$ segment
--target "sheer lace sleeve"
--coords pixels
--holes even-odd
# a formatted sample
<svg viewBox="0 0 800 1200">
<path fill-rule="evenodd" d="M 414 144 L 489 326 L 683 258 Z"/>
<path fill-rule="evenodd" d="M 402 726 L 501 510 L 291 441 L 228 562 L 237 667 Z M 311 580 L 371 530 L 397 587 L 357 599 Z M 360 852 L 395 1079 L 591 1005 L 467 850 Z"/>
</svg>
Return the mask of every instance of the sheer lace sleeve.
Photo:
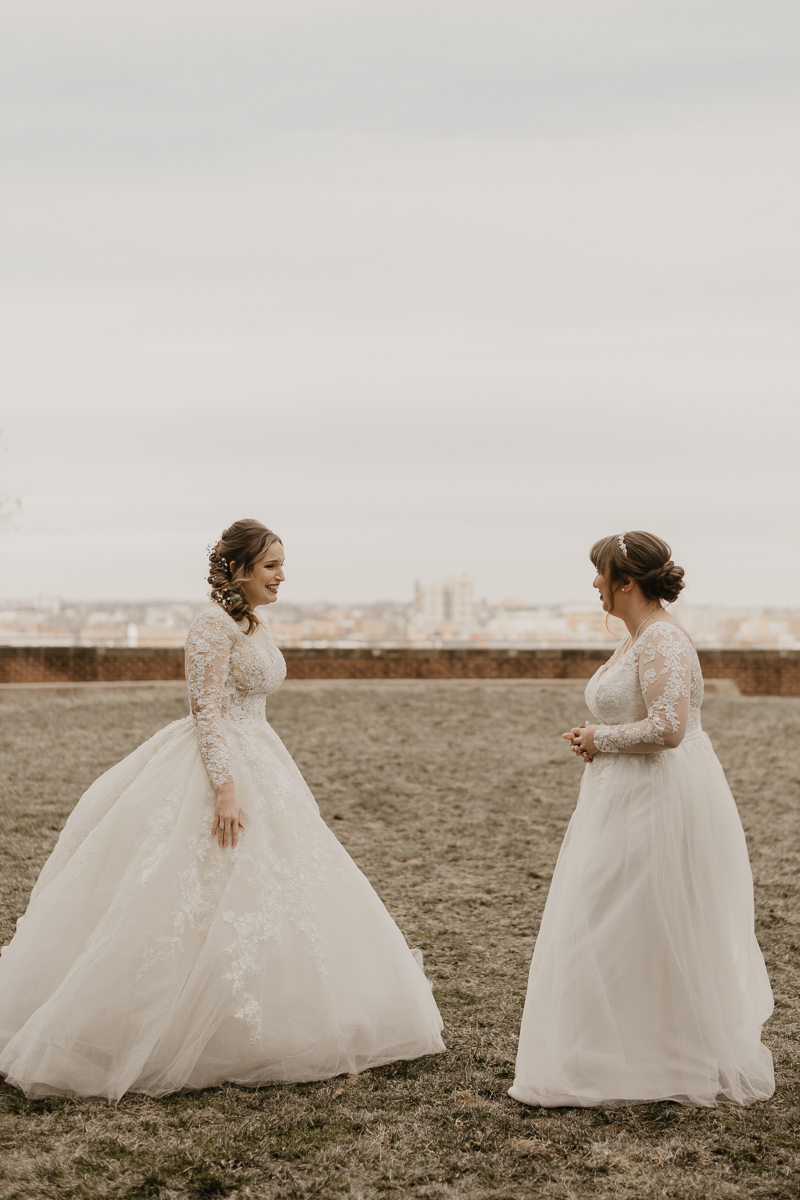
<svg viewBox="0 0 800 1200">
<path fill-rule="evenodd" d="M 660 620 L 641 637 L 638 661 L 640 687 L 647 707 L 647 717 L 635 723 L 615 725 L 597 725 L 594 734 L 595 747 L 602 753 L 645 753 L 678 746 L 687 729 L 691 688 L 691 651 L 685 635 L 676 626 Z"/>
<path fill-rule="evenodd" d="M 197 731 L 200 752 L 212 784 L 217 789 L 232 778 L 222 716 L 222 704 L 231 651 L 235 633 L 225 612 L 210 609 L 200 614 L 190 628 L 186 644 L 186 674 L 189 697 Z"/>
</svg>

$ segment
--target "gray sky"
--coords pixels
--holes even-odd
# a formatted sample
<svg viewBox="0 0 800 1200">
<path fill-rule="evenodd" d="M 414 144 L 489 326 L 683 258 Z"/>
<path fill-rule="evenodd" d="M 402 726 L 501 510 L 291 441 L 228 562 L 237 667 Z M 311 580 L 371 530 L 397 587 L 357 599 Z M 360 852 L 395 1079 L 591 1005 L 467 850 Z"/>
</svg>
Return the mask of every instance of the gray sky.
<svg viewBox="0 0 800 1200">
<path fill-rule="evenodd" d="M 23 508 L 4 544 L 1 596 L 52 593 L 78 598 L 200 597 L 207 544 L 237 516 L 258 516 L 285 537 L 289 599 L 409 598 L 413 580 L 469 572 L 480 594 L 538 602 L 590 598 L 589 546 L 600 534 L 643 527 L 665 536 L 688 573 L 691 602 L 800 604 L 798 339 L 800 12 L 796 1 L 390 0 L 71 1 L 7 0 L 0 11 L 1 393 L 0 492 L 19 495 Z"/>
</svg>

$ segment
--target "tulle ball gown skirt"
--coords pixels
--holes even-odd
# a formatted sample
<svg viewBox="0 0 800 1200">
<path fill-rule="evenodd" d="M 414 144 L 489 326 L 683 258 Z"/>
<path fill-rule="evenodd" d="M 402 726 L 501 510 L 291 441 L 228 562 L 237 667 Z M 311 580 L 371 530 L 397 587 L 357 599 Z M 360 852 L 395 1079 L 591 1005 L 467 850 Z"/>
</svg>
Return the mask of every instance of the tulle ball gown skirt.
<svg viewBox="0 0 800 1200">
<path fill-rule="evenodd" d="M 0 1073 L 30 1096 L 60 1093 L 118 1098 L 130 1090 L 155 1096 L 185 1088 L 201 1088 L 227 1081 L 250 1085 L 279 1080 L 307 1081 L 442 1051 L 441 1021 L 430 986 L 396 925 L 362 873 L 321 820 L 315 802 L 290 756 L 266 722 L 231 724 L 228 735 L 238 795 L 248 819 L 237 849 L 222 850 L 210 836 L 215 802 L 190 717 L 167 728 L 98 780 L 77 804 L 34 890 L 27 913 L 0 959 Z"/>
<path fill-rule="evenodd" d="M 583 1106 L 663 1100 L 710 1107 L 722 1096 L 741 1104 L 768 1097 L 775 1091 L 771 1054 L 761 1041 L 761 1026 L 772 1012 L 772 998 L 763 958 L 754 934 L 752 879 L 744 836 L 735 803 L 707 735 L 698 732 L 675 749 L 651 755 L 600 755 L 585 769 L 579 801 L 561 849 L 533 957 L 511 1096 L 525 1103 L 546 1106 Z"/>
</svg>

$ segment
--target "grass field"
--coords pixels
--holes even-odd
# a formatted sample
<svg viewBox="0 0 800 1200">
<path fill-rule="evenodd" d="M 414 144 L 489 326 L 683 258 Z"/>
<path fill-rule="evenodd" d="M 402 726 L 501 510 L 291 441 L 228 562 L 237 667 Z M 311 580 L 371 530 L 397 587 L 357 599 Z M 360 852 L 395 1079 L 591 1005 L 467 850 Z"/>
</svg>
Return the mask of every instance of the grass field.
<svg viewBox="0 0 800 1200">
<path fill-rule="evenodd" d="M 152 1197 L 350 1198 L 354 1200 L 557 1197 L 794 1198 L 800 1196 L 800 1072 L 798 1068 L 798 900 L 800 699 L 709 697 L 703 716 L 738 800 L 752 855 L 756 886 L 757 928 L 775 990 L 777 1010 L 764 1035 L 777 1061 L 778 1095 L 766 1105 L 695 1110 L 667 1103 L 605 1110 L 530 1110 L 507 1098 L 530 958 L 558 848 L 576 798 L 581 767 L 558 736 L 585 715 L 580 687 L 478 683 L 290 684 L 268 702 L 268 715 L 316 793 L 323 815 L 376 887 L 412 945 L 422 947 L 444 1021 L 448 1054 L 316 1084 L 268 1086 L 256 1091 L 231 1087 L 155 1100 L 128 1095 L 118 1105 L 56 1098 L 32 1102 L 0 1083 L 0 1197 L 137 1200 Z M 166 723 L 186 714 L 186 700 L 177 688 L 149 688 L 67 694 L 0 693 L 0 864 L 2 868 L 2 941 L 6 941 L 69 810 L 93 778 Z"/>
</svg>

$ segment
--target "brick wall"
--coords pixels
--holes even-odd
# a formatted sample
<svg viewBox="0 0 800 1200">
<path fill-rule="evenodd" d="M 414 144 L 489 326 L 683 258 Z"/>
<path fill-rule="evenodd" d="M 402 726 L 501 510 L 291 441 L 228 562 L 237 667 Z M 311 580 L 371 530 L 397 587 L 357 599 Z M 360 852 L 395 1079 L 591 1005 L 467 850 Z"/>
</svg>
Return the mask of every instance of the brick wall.
<svg viewBox="0 0 800 1200">
<path fill-rule="evenodd" d="M 289 679 L 383 678 L 445 679 L 450 678 L 528 678 L 587 679 L 609 655 L 609 650 L 577 650 L 383 649 L 286 649 Z M 0 683 L 148 681 L 184 678 L 183 649 L 60 647 L 0 647 Z M 800 651 L 730 651 L 700 651 L 704 675 L 708 678 L 733 679 L 744 695 L 800 695 Z"/>
<path fill-rule="evenodd" d="M 800 695 L 800 651 L 756 650 L 710 650 L 698 652 L 704 676 L 708 678 L 725 678 L 734 680 L 743 695 Z"/>
<path fill-rule="evenodd" d="M 0 683 L 61 682 L 103 682 L 184 679 L 184 652 L 182 648 L 173 649 L 76 647 L 0 647 Z"/>
<path fill-rule="evenodd" d="M 286 651 L 288 677 L 295 679 L 334 678 L 402 678 L 435 679 L 462 678 L 533 678 L 588 679 L 608 657 L 608 651 L 556 650 L 405 649 L 358 649 L 350 650 L 328 649 L 321 650 L 295 649 Z"/>
</svg>

